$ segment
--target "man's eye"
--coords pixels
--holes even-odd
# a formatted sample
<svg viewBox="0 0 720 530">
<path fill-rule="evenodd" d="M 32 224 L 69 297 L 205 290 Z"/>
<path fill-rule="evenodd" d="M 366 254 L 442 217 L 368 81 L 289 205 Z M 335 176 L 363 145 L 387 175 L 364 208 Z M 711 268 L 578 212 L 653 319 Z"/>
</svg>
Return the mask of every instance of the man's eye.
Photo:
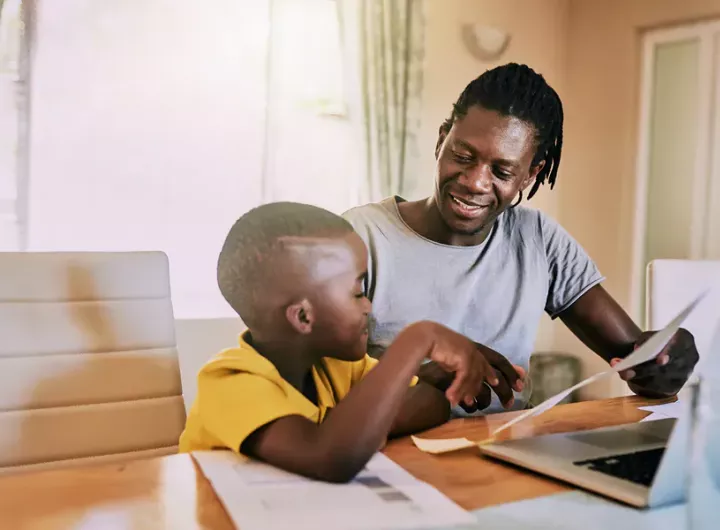
<svg viewBox="0 0 720 530">
<path fill-rule="evenodd" d="M 468 164 L 472 162 L 474 158 L 454 152 L 453 153 L 453 157 L 456 162 L 463 164 Z"/>
<path fill-rule="evenodd" d="M 494 174 L 499 178 L 504 179 L 508 179 L 512 178 L 513 174 L 508 171 L 496 166 L 493 169 Z"/>
</svg>

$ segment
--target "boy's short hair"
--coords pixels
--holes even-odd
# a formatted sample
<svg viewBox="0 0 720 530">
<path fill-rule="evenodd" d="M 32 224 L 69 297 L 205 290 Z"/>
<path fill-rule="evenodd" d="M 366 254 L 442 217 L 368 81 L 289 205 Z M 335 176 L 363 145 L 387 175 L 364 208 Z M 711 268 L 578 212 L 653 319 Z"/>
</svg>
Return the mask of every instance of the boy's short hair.
<svg viewBox="0 0 720 530">
<path fill-rule="evenodd" d="M 309 237 L 343 235 L 353 231 L 352 225 L 339 216 L 319 207 L 294 202 L 277 202 L 263 205 L 249 211 L 237 220 L 228 233 L 218 259 L 217 278 L 221 294 L 249 328 L 254 328 L 258 321 L 259 297 L 270 289 L 281 273 L 284 253 L 280 239 L 286 237 Z"/>
</svg>

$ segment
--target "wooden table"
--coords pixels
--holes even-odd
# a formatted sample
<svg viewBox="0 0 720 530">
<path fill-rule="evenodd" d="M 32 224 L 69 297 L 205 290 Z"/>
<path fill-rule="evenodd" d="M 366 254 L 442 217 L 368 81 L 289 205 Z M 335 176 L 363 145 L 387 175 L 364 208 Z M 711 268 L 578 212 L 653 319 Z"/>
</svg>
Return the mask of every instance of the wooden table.
<svg viewBox="0 0 720 530">
<path fill-rule="evenodd" d="M 0 530 L 74 529 L 195 529 L 232 530 L 233 526 L 209 483 L 189 455 L 174 455 L 167 457 L 134 461 L 129 463 L 43 472 L 0 477 Z M 477 449 L 469 449 L 450 454 L 434 456 L 423 453 L 416 449 L 408 438 L 390 442 L 385 453 L 417 477 L 431 484 L 466 509 L 473 509 L 566 491 L 569 486 L 480 457 Z M 516 438 L 549 433 L 583 430 L 638 421 L 649 414 L 636 407 L 664 402 L 628 397 L 559 406 L 538 417 L 522 422 L 505 433 L 504 437 Z M 506 413 L 489 417 L 455 420 L 423 435 L 438 438 L 462 437 L 478 440 L 486 438 L 490 430 L 518 413 Z"/>
</svg>

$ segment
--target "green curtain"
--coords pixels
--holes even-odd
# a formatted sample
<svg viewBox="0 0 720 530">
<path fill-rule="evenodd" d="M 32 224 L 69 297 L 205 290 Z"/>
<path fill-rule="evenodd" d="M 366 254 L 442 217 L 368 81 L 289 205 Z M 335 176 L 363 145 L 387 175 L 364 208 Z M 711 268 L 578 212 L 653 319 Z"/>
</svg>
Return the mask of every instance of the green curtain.
<svg viewBox="0 0 720 530">
<path fill-rule="evenodd" d="M 355 90 L 355 96 L 360 100 L 356 106 L 363 145 L 365 168 L 365 199 L 374 200 L 411 190 L 416 171 L 414 163 L 418 154 L 416 137 L 420 124 L 420 109 L 423 85 L 424 40 L 424 0 L 341 0 L 341 21 L 344 28 L 344 45 L 356 49 L 351 68 L 358 70 L 353 77 L 359 85 Z"/>
</svg>

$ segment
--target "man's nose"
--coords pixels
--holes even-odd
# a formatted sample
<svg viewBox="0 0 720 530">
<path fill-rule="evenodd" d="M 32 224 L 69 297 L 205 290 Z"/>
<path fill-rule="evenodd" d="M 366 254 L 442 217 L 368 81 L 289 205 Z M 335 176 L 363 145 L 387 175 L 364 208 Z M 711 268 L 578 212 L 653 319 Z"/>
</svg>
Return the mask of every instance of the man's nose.
<svg viewBox="0 0 720 530">
<path fill-rule="evenodd" d="M 472 194 L 479 194 L 488 193 L 492 187 L 492 175 L 489 167 L 483 164 L 466 169 L 460 177 L 459 182 L 467 188 Z"/>
</svg>

